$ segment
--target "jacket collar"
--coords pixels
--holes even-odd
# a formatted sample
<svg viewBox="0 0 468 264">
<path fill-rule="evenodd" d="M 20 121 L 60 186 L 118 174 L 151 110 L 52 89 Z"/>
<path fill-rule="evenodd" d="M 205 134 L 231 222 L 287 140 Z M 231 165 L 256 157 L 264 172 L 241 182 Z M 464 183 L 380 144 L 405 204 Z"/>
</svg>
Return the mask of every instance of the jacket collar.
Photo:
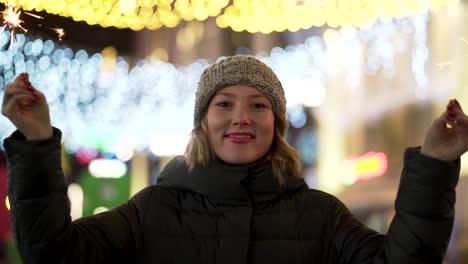
<svg viewBox="0 0 468 264">
<path fill-rule="evenodd" d="M 170 161 L 162 171 L 157 183 L 158 186 L 169 187 L 188 190 L 207 196 L 209 200 L 218 205 L 245 205 L 251 202 L 258 206 L 269 202 L 283 193 L 303 188 L 307 189 L 307 185 L 302 178 L 290 176 L 285 176 L 285 184 L 280 186 L 277 179 L 274 177 L 271 162 L 268 157 L 262 159 L 251 164 L 243 165 L 234 165 L 228 164 L 218 159 L 213 160 L 206 167 L 198 166 L 189 172 L 188 167 L 183 156 L 179 156 Z"/>
</svg>

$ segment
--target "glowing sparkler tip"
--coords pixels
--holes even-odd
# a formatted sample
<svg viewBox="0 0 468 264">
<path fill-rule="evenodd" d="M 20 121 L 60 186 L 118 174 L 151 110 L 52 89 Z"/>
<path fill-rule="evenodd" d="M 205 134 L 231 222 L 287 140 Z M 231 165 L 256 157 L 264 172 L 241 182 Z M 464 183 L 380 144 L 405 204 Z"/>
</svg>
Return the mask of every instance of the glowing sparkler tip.
<svg viewBox="0 0 468 264">
<path fill-rule="evenodd" d="M 464 42 L 464 44 L 468 45 L 468 41 L 463 37 L 461 37 L 460 40 Z"/>
<path fill-rule="evenodd" d="M 24 33 L 28 31 L 20 25 L 24 22 L 20 19 L 21 12 L 20 7 L 16 8 L 15 6 L 11 5 L 10 5 L 6 7 L 4 11 L 0 11 L 2 15 L 3 21 L 4 26 L 3 29 L 8 26 L 10 30 L 10 49 L 12 48 L 15 30 L 17 28 L 23 29 Z"/>
<path fill-rule="evenodd" d="M 25 32 L 29 31 L 20 25 L 25 21 L 20 19 L 21 13 L 21 6 L 8 5 L 3 11 L 0 11 L 3 21 L 4 25 L 0 32 L 1 33 L 7 26 L 10 30 L 10 49 L 13 43 L 15 31 L 16 28 L 19 28 Z M 59 40 L 61 40 L 65 34 L 64 30 L 61 28 L 50 28 L 55 31 L 58 35 Z M 26 11 L 25 10 L 24 14 L 38 19 L 44 19 L 43 17 Z"/>
<path fill-rule="evenodd" d="M 2 15 L 4 24 L 13 29 L 18 27 L 22 29 L 21 24 L 23 22 L 20 18 L 21 12 L 19 6 L 18 8 L 14 7 L 16 6 L 8 5 L 5 10 L 0 12 Z"/>
<path fill-rule="evenodd" d="M 442 69 L 452 64 L 452 62 L 450 61 L 448 62 L 446 62 L 434 63 L 434 65 L 440 68 L 441 69 Z"/>
<path fill-rule="evenodd" d="M 65 36 L 65 32 L 63 28 L 52 28 L 52 30 L 54 30 L 57 34 L 60 41 L 61 41 L 64 36 Z"/>
</svg>

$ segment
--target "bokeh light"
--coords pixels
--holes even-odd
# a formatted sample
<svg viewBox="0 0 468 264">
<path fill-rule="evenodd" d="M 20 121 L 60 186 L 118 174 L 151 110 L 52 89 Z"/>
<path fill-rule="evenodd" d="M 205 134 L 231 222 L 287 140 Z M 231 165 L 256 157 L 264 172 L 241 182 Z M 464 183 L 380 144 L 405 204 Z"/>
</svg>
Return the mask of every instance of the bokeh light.
<svg viewBox="0 0 468 264">
<path fill-rule="evenodd" d="M 195 89 L 201 73 L 210 64 L 203 58 L 185 66 L 178 66 L 162 61 L 158 57 L 166 58 L 167 52 L 161 49 L 155 50 L 155 57 L 143 59 L 121 57 L 113 47 L 107 47 L 100 53 L 90 54 L 83 49 L 75 51 L 50 40 L 33 39 L 28 36 L 17 34 L 18 41 L 8 50 L 8 31 L 0 33 L 0 93 L 2 97 L 5 84 L 12 81 L 14 77 L 24 71 L 28 72 L 33 86 L 47 95 L 53 124 L 64 132 L 64 143 L 68 152 L 75 152 L 82 147 L 94 148 L 104 152 L 115 152 L 120 144 L 131 140 L 133 151 L 149 150 L 152 144 L 156 153 L 170 155 L 183 154 L 183 145 L 162 147 L 158 140 L 163 141 L 171 134 L 171 142 L 186 142 L 192 128 Z M 258 54 L 258 58 L 273 68 L 284 86 L 289 108 L 299 105 L 310 107 L 319 107 L 327 101 L 326 81 L 339 73 L 346 76 L 345 82 L 351 93 L 359 91 L 363 77 L 385 72 L 385 78 L 392 78 L 395 64 L 390 54 L 407 52 L 412 55 L 412 72 L 418 86 L 415 95 L 429 96 L 425 66 L 428 59 L 428 49 L 426 45 L 428 14 L 423 14 L 407 18 L 377 22 L 373 27 L 335 30 L 330 28 L 323 36 L 311 36 L 302 44 L 272 49 L 270 53 Z M 5 117 L 0 122 L 0 140 L 13 133 L 14 127 Z M 124 161 L 131 155 L 128 151 L 119 157 Z M 295 121 L 296 127 L 304 122 L 303 117 Z"/>
<path fill-rule="evenodd" d="M 79 184 L 75 183 L 71 183 L 68 187 L 68 198 L 69 196 L 71 210 L 70 215 L 73 221 L 74 220 L 80 218 L 83 214 L 83 190 L 81 186 Z"/>
<path fill-rule="evenodd" d="M 318 1 L 306 0 L 302 1 L 286 0 L 207 0 L 203 1 L 175 0 L 144 1 L 130 0 L 84 0 L 52 1 L 22 0 L 20 2 L 25 10 L 45 11 L 49 13 L 72 18 L 76 21 L 84 21 L 92 25 L 98 24 L 105 27 L 129 28 L 133 30 L 139 30 L 146 28 L 153 30 L 163 26 L 170 27 L 176 27 L 182 20 L 189 21 L 195 20 L 203 21 L 210 17 L 216 17 L 216 23 L 220 28 L 230 27 L 235 31 L 261 32 L 265 34 L 275 31 L 296 31 L 313 27 L 320 27 L 326 24 L 331 28 L 344 27 L 364 27 L 379 21 L 397 19 L 418 14 L 429 11 L 438 12 L 445 7 L 458 4 L 460 0 L 418 1 L 396 0 L 379 0 L 378 4 L 372 0 L 334 0 Z M 0 0 L 0 3 L 8 3 L 12 0 Z"/>
<path fill-rule="evenodd" d="M 93 212 L 93 214 L 96 214 L 104 212 L 109 210 L 109 208 L 101 206 L 96 208 L 95 208 Z"/>
<path fill-rule="evenodd" d="M 127 168 L 126 164 L 121 161 L 117 159 L 95 159 L 90 162 L 88 168 L 90 173 L 93 177 L 100 178 L 119 178 L 124 176 L 127 172 Z"/>
</svg>

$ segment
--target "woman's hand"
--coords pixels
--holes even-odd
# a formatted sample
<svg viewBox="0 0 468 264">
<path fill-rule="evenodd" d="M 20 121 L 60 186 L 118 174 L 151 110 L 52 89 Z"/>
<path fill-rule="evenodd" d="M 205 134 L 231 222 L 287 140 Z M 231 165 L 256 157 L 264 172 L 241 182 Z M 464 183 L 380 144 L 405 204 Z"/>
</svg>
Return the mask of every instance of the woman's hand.
<svg viewBox="0 0 468 264">
<path fill-rule="evenodd" d="M 40 140 L 52 137 L 53 132 L 50 119 L 48 106 L 44 94 L 32 87 L 27 73 L 22 73 L 12 82 L 6 85 L 4 95 L 2 107 L 2 114 L 8 118 L 28 140 Z"/>
<path fill-rule="evenodd" d="M 457 159 L 468 150 L 468 116 L 463 111 L 459 102 L 455 99 L 449 101 L 446 111 L 440 117 L 435 120 L 426 135 L 424 143 L 421 149 L 421 154 L 442 160 L 448 161 L 452 161 Z"/>
</svg>

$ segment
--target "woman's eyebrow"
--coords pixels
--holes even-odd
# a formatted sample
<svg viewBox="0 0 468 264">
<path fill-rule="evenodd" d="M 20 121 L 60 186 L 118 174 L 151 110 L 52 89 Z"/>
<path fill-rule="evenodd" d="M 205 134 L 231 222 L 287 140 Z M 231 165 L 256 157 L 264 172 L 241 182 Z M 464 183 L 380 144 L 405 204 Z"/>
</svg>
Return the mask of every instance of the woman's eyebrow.
<svg viewBox="0 0 468 264">
<path fill-rule="evenodd" d="M 268 99 L 265 95 L 261 94 L 254 94 L 247 96 L 250 98 L 255 98 L 253 99 L 259 98 L 263 98 Z"/>
<path fill-rule="evenodd" d="M 231 97 L 235 97 L 238 96 L 230 93 L 225 92 L 221 92 L 215 95 L 216 96 L 224 96 Z M 262 94 L 250 94 L 252 95 L 248 95 L 247 97 L 252 98 L 266 98 L 266 96 Z"/>
<path fill-rule="evenodd" d="M 225 96 L 230 97 L 234 97 L 236 96 L 230 93 L 222 92 L 217 93 L 215 96 Z"/>
</svg>

